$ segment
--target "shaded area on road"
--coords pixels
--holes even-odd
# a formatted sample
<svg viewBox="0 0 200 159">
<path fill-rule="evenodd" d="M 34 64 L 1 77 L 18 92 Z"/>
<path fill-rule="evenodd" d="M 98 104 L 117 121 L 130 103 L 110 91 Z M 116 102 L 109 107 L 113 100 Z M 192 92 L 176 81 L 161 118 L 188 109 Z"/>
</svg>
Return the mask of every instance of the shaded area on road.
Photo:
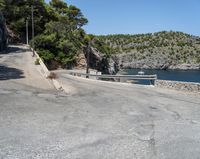
<svg viewBox="0 0 200 159">
<path fill-rule="evenodd" d="M 22 53 L 27 51 L 30 49 L 18 47 L 17 45 L 15 46 L 10 46 L 5 50 L 1 52 L 0 53 L 0 54 L 4 54 L 15 53 Z"/>
<path fill-rule="evenodd" d="M 4 66 L 5 65 L 0 65 L 0 80 L 6 80 L 15 79 L 24 78 L 24 75 L 22 74 L 24 74 L 22 70 L 10 67 Z"/>
</svg>

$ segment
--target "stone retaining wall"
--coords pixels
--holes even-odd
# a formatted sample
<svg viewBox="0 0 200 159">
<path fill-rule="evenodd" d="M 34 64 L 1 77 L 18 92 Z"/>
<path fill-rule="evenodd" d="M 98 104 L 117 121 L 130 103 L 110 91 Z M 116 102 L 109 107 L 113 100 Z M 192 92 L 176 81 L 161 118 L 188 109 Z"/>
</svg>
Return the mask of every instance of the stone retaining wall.
<svg viewBox="0 0 200 159">
<path fill-rule="evenodd" d="M 174 81 L 160 80 L 156 80 L 155 82 L 155 86 L 157 87 L 166 88 L 178 90 L 183 91 L 196 92 L 200 93 L 200 83 L 184 82 Z"/>
</svg>

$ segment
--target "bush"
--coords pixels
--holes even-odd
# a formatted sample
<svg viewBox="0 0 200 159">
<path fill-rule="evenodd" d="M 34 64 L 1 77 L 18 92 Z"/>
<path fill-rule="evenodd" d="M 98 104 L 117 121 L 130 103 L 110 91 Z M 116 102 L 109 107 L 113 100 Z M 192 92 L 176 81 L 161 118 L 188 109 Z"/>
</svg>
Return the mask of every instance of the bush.
<svg viewBox="0 0 200 159">
<path fill-rule="evenodd" d="M 38 52 L 39 56 L 43 59 L 45 63 L 47 63 L 54 59 L 54 54 L 52 53 L 48 50 L 39 50 Z"/>
<path fill-rule="evenodd" d="M 40 61 L 39 63 L 40 59 L 38 57 L 35 61 L 35 65 L 40 65 Z"/>
<path fill-rule="evenodd" d="M 56 73 L 53 72 L 52 71 L 48 77 L 50 79 L 54 79 L 58 78 Z"/>
<path fill-rule="evenodd" d="M 34 38 L 35 44 L 35 48 L 50 50 L 52 52 L 56 51 L 57 47 L 56 49 L 57 43 L 56 38 L 56 34 L 52 34 L 48 35 L 41 35 L 37 36 Z M 32 40 L 31 43 L 32 45 Z"/>
</svg>

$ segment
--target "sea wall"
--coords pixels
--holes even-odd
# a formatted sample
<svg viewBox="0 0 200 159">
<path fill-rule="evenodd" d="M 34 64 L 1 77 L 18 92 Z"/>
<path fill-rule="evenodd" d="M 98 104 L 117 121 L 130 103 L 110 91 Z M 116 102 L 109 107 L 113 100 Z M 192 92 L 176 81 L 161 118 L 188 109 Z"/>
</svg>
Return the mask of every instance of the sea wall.
<svg viewBox="0 0 200 159">
<path fill-rule="evenodd" d="M 196 92 L 200 93 L 200 83 L 184 82 L 175 81 L 161 80 L 156 80 L 155 82 L 155 86 L 157 87 L 166 88 L 178 90 L 183 91 Z"/>
</svg>

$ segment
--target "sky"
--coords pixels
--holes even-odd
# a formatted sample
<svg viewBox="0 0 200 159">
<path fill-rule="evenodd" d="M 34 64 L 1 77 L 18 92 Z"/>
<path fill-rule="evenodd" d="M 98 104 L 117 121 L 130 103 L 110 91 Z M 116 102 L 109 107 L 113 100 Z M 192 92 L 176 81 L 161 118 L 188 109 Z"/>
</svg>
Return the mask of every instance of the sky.
<svg viewBox="0 0 200 159">
<path fill-rule="evenodd" d="M 168 31 L 180 31 L 191 34 L 195 35 L 200 36 L 200 0 L 65 0 L 70 5 L 74 5 L 81 9 L 82 12 L 89 22 L 84 28 L 86 31 L 88 33 L 100 35 L 115 34 L 130 34 L 151 33 L 165 30 Z"/>
</svg>

